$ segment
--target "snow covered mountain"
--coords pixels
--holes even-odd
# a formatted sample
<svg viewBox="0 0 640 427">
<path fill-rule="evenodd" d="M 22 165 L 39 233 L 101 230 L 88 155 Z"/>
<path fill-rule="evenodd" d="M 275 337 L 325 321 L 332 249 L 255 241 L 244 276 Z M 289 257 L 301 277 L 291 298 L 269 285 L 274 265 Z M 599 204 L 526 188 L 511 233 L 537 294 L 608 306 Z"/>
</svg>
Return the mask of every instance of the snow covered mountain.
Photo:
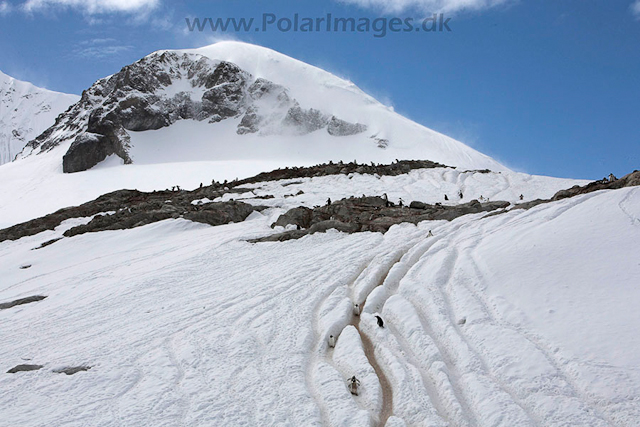
<svg viewBox="0 0 640 427">
<path fill-rule="evenodd" d="M 298 163 L 316 163 L 331 160 L 348 160 L 390 162 L 397 158 L 409 159 L 418 158 L 466 168 L 505 170 L 499 163 L 461 143 L 403 118 L 361 91 L 353 84 L 324 71 L 265 48 L 238 42 L 222 42 L 204 48 L 182 51 L 158 51 L 124 68 L 120 72 L 100 80 L 83 93 L 80 102 L 58 119 L 53 127 L 28 144 L 22 156 L 45 152 L 61 146 L 64 151 L 63 170 L 68 173 L 88 170 L 114 154 L 124 163 L 143 164 L 198 160 L 276 159 L 280 161 L 294 160 Z"/>
<path fill-rule="evenodd" d="M 0 427 L 56 425 L 141 426 L 283 425 L 400 427 L 635 426 L 640 418 L 640 310 L 638 243 L 640 239 L 640 172 L 597 182 L 536 176 L 514 172 L 463 144 L 399 116 L 343 79 L 265 48 L 226 41 L 202 49 L 156 52 L 97 82 L 49 128 L 30 142 L 16 161 L 0 165 Z"/>
<path fill-rule="evenodd" d="M 79 100 L 78 96 L 55 92 L 40 88 L 29 83 L 17 80 L 0 72 L 0 165 L 12 161 L 28 142 L 41 134 L 44 130 L 53 125 L 56 117 Z"/>
<path fill-rule="evenodd" d="M 115 74 L 99 80 L 82 94 L 81 99 L 57 119 L 53 125 L 28 144 L 15 162 L 0 167 L 0 182 L 13 182 L 13 186 L 0 186 L 0 228 L 45 215 L 57 209 L 89 201 L 107 192 L 125 188 L 148 191 L 165 189 L 177 185 L 188 189 L 217 180 L 242 178 L 285 166 L 308 166 L 328 161 L 349 161 L 390 163 L 398 159 L 423 159 L 465 169 L 486 169 L 509 172 L 502 164 L 461 143 L 402 117 L 360 90 L 354 84 L 322 70 L 263 47 L 237 42 L 222 42 L 198 49 L 155 52 Z M 554 191 L 564 188 L 551 185 Z"/>
</svg>

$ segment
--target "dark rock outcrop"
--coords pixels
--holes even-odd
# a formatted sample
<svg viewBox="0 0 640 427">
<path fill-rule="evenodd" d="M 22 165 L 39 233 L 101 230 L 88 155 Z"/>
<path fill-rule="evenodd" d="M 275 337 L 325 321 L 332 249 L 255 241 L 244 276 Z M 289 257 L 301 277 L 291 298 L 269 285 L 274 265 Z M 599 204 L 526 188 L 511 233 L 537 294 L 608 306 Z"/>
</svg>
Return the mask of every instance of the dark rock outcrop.
<svg viewBox="0 0 640 427">
<path fill-rule="evenodd" d="M 79 102 L 57 118 L 55 124 L 26 146 L 22 155 L 49 150 L 64 141 L 73 141 L 63 160 L 63 172 L 70 173 L 87 170 L 115 153 L 126 163 L 133 162 L 129 154 L 130 144 L 128 131 L 156 130 L 170 125 L 179 120 L 190 119 L 215 123 L 229 118 L 242 117 L 237 129 L 238 134 L 260 133 L 269 134 L 288 133 L 305 134 L 325 127 L 332 136 L 350 135 L 366 131 L 366 126 L 347 122 L 313 109 L 302 108 L 296 100 L 290 97 L 286 88 L 264 79 L 254 77 L 233 63 L 213 60 L 200 55 L 174 52 L 165 52 L 150 55 L 121 69 L 118 73 L 98 81 L 83 93 Z M 178 82 L 194 91 L 176 89 L 173 85 Z"/>
<path fill-rule="evenodd" d="M 208 224 L 214 226 L 232 223 L 243 222 L 254 210 L 254 206 L 241 202 L 224 202 L 220 203 L 214 203 L 206 204 L 201 210 L 188 212 L 183 218 L 193 221 Z"/>
<path fill-rule="evenodd" d="M 291 209 L 284 214 L 280 216 L 276 222 L 271 227 L 280 226 L 294 225 L 301 228 L 307 228 L 311 226 L 313 211 L 312 209 L 305 207 L 298 207 Z"/>
<path fill-rule="evenodd" d="M 503 209 L 509 206 L 509 202 L 488 202 L 483 204 L 476 200 L 463 204 L 451 206 L 431 205 L 419 202 L 414 202 L 414 207 L 408 207 L 394 206 L 382 197 L 367 197 L 343 199 L 328 205 L 311 209 L 300 207 L 292 209 L 279 217 L 272 227 L 294 224 L 298 229 L 250 241 L 254 242 L 281 241 L 299 238 L 306 235 L 333 229 L 349 233 L 369 231 L 376 232 L 386 232 L 391 226 L 402 223 L 417 223 L 428 220 L 446 220 L 450 221 L 464 215 Z"/>
<path fill-rule="evenodd" d="M 91 369 L 91 366 L 86 366 L 82 365 L 84 366 L 71 367 L 67 367 L 59 369 L 54 370 L 53 372 L 56 373 L 63 373 L 67 375 L 73 375 L 79 372 L 87 371 Z"/>
<path fill-rule="evenodd" d="M 90 232 L 112 230 L 129 229 L 172 218 L 183 218 L 198 222 L 216 225 L 242 221 L 255 210 L 264 210 L 262 206 L 254 206 L 240 202 L 229 202 L 209 203 L 201 205 L 191 202 L 205 198 L 214 199 L 228 192 L 246 191 L 239 187 L 226 190 L 219 185 L 212 185 L 192 191 L 162 191 L 147 193 L 134 190 L 121 190 L 106 194 L 90 202 L 74 207 L 64 208 L 52 214 L 4 229 L 0 231 L 0 242 L 7 240 L 16 240 L 22 237 L 34 235 L 46 230 L 52 230 L 65 220 L 73 218 L 93 217 L 89 223 L 77 226 L 65 231 L 64 236 L 69 237 Z M 39 249 L 59 240 L 55 239 L 41 244 Z"/>
<path fill-rule="evenodd" d="M 337 136 L 348 136 L 358 134 L 367 131 L 367 126 L 363 124 L 357 123 L 353 124 L 339 119 L 333 116 L 329 122 L 327 127 L 327 131 L 330 135 Z"/>
<path fill-rule="evenodd" d="M 44 365 L 25 364 L 21 364 L 14 367 L 7 371 L 7 373 L 11 373 L 12 374 L 20 372 L 24 372 L 33 371 L 41 369 Z"/>
<path fill-rule="evenodd" d="M 539 199 L 515 205 L 514 209 L 529 209 L 538 205 L 573 197 L 601 190 L 610 190 L 636 186 L 640 186 L 640 171 L 637 170 L 619 179 L 612 181 L 605 179 L 591 182 L 584 186 L 574 186 L 568 189 L 558 191 L 551 199 Z"/>
<path fill-rule="evenodd" d="M 341 161 L 337 163 L 332 162 L 308 167 L 296 167 L 279 169 L 266 173 L 262 173 L 252 177 L 238 181 L 235 185 L 243 185 L 251 183 L 290 179 L 301 178 L 308 178 L 333 175 L 348 175 L 353 173 L 377 175 L 382 176 L 396 176 L 408 173 L 416 169 L 443 168 L 450 168 L 447 166 L 426 160 L 405 160 L 386 165 L 378 164 L 360 164 L 356 162 L 351 162 L 345 163 Z M 291 185 L 294 183 L 284 184 Z"/>
<path fill-rule="evenodd" d="M 640 185 L 640 171 L 635 171 L 619 179 L 612 181 L 605 179 L 592 182 L 584 186 L 575 186 L 566 190 L 561 190 L 554 195 L 550 200 L 554 201 L 576 196 L 581 194 L 585 194 L 596 191 L 607 189 L 618 189 L 626 187 L 636 186 Z"/>
<path fill-rule="evenodd" d="M 43 300 L 48 297 L 44 296 L 36 295 L 38 296 L 32 296 L 15 300 L 7 303 L 0 303 L 0 310 L 7 309 L 17 306 L 31 303 L 36 302 Z"/>
</svg>

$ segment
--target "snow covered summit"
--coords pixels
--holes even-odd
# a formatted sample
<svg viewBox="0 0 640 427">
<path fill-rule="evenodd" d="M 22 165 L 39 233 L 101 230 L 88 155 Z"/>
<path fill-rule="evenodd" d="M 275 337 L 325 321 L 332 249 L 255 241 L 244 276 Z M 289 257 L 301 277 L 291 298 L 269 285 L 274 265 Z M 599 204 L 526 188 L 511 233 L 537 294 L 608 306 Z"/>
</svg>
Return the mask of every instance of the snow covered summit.
<svg viewBox="0 0 640 427">
<path fill-rule="evenodd" d="M 22 156 L 56 150 L 59 156 L 64 153 L 63 168 L 65 172 L 85 171 L 115 154 L 121 163 L 148 164 L 200 160 L 235 160 L 268 159 L 301 163 L 347 160 L 390 162 L 397 158 L 410 159 L 426 159 L 464 168 L 506 170 L 498 162 L 452 139 L 417 124 L 397 114 L 360 90 L 353 84 L 322 70 L 262 47 L 236 42 L 222 42 L 199 49 L 158 51 L 95 83 L 74 107 L 59 118 L 54 126 L 29 143 Z"/>
<path fill-rule="evenodd" d="M 71 105 L 78 101 L 79 97 L 75 95 L 65 94 L 51 91 L 37 87 L 29 83 L 18 80 L 0 72 L 0 165 L 12 161 L 30 140 L 36 137 L 48 127 L 52 125 L 56 117 Z"/>
</svg>

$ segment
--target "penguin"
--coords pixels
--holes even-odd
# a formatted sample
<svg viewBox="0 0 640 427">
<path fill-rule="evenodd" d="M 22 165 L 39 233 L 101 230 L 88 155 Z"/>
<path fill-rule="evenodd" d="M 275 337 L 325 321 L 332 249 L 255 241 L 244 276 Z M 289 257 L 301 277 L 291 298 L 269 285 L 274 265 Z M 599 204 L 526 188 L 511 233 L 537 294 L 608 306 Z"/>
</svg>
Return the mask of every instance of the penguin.
<svg viewBox="0 0 640 427">
<path fill-rule="evenodd" d="M 389 207 L 390 205 L 388 198 L 387 193 L 383 193 L 383 198 L 385 202 L 385 207 Z"/>
<path fill-rule="evenodd" d="M 376 320 L 379 327 L 384 328 L 384 323 L 382 319 L 379 315 L 375 315 Z"/>
<path fill-rule="evenodd" d="M 522 193 L 519 197 L 521 201 L 522 201 L 524 197 Z"/>
<path fill-rule="evenodd" d="M 433 234 L 431 230 L 429 230 L 427 237 L 433 237 Z"/>
<path fill-rule="evenodd" d="M 334 336 L 332 335 L 330 335 L 328 341 L 328 343 L 329 347 L 334 348 L 336 343 L 336 340 Z"/>
<path fill-rule="evenodd" d="M 354 376 L 348 379 L 348 388 L 352 395 L 358 396 L 358 386 L 361 382 Z"/>
<path fill-rule="evenodd" d="M 447 201 L 450 199 L 448 197 L 445 193 L 444 198 L 444 200 Z"/>
<path fill-rule="evenodd" d="M 360 314 L 360 308 L 359 304 L 355 303 L 353 307 L 353 313 L 355 316 L 359 316 Z"/>
</svg>

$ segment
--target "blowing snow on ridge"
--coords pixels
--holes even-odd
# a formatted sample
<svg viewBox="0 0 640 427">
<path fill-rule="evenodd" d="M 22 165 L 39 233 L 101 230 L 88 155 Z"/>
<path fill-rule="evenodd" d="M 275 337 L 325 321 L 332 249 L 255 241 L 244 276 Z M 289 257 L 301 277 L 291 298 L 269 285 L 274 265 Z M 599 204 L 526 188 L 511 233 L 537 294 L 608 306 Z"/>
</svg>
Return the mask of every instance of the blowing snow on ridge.
<svg viewBox="0 0 640 427">
<path fill-rule="evenodd" d="M 64 149 L 63 168 L 65 172 L 77 172 L 90 169 L 113 154 L 123 163 L 145 164 L 200 160 L 234 160 L 273 159 L 303 163 L 342 160 L 389 162 L 397 158 L 422 158 L 467 168 L 506 169 L 499 163 L 459 142 L 405 119 L 361 91 L 353 84 L 329 73 L 266 48 L 238 42 L 222 42 L 204 48 L 181 51 L 159 51 L 123 68 L 120 72 L 100 80 L 83 93 L 81 100 L 56 121 L 55 125 L 27 145 L 23 157 L 56 149 L 57 156 Z"/>
</svg>

